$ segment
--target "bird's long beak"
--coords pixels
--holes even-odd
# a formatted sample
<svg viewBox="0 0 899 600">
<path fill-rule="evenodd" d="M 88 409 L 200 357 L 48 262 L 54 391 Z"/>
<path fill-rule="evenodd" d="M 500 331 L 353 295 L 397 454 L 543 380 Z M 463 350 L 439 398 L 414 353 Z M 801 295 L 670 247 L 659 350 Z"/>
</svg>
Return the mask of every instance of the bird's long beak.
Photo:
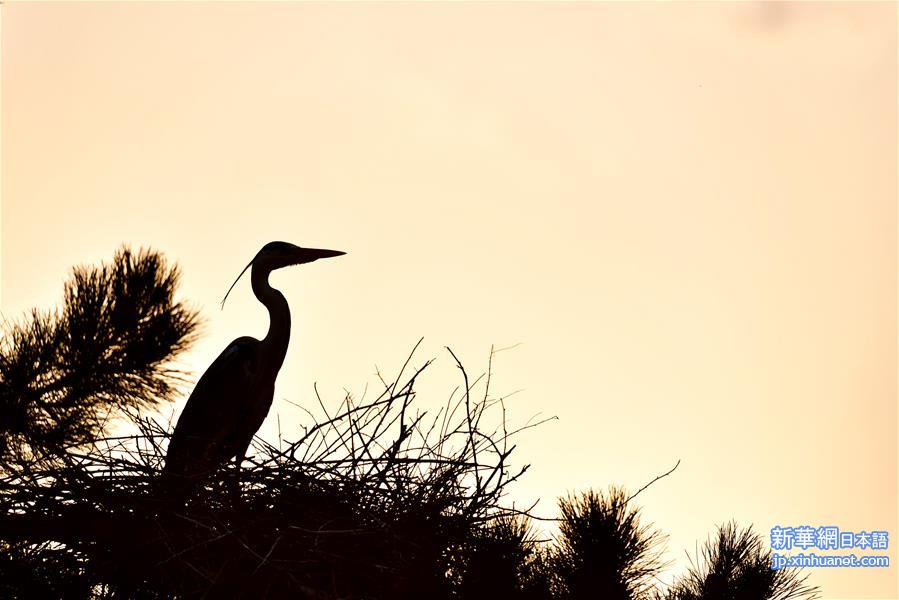
<svg viewBox="0 0 899 600">
<path fill-rule="evenodd" d="M 307 248 L 297 248 L 297 262 L 293 264 L 300 264 L 324 258 L 328 258 L 344 255 L 347 253 L 341 251 L 325 249 Z"/>
</svg>

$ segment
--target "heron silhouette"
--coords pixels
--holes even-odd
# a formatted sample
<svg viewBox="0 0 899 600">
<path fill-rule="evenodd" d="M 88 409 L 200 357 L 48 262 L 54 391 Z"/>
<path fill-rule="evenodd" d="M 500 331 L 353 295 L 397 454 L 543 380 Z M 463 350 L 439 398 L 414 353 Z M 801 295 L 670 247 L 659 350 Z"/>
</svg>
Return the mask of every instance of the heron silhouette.
<svg viewBox="0 0 899 600">
<path fill-rule="evenodd" d="M 179 418 L 168 447 L 163 474 L 169 481 L 180 481 L 185 485 L 179 486 L 184 492 L 194 483 L 202 480 L 233 457 L 238 458 L 238 466 L 242 463 L 253 437 L 265 419 L 272 403 L 275 380 L 285 358 L 290 336 L 290 310 L 284 295 L 269 284 L 268 277 L 273 270 L 346 254 L 340 251 L 300 247 L 286 242 L 275 241 L 265 245 L 242 271 L 226 293 L 222 306 L 239 279 L 251 267 L 252 289 L 257 299 L 268 309 L 270 320 L 268 332 L 262 340 L 246 336 L 235 339 L 223 351 L 200 378 Z"/>
</svg>

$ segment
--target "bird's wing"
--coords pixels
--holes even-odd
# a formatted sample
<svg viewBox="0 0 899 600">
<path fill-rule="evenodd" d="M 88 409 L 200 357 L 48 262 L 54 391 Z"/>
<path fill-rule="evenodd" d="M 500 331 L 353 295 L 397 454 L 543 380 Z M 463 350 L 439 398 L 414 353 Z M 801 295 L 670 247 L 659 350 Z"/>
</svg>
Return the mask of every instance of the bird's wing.
<svg viewBox="0 0 899 600">
<path fill-rule="evenodd" d="M 249 337 L 243 337 L 235 340 L 224 349 L 199 380 L 179 418 L 167 452 L 165 470 L 170 473 L 188 477 L 201 476 L 212 471 L 234 455 L 235 450 L 228 442 L 231 431 L 239 424 L 246 400 L 251 393 L 255 368 L 256 348 L 260 341 Z"/>
</svg>

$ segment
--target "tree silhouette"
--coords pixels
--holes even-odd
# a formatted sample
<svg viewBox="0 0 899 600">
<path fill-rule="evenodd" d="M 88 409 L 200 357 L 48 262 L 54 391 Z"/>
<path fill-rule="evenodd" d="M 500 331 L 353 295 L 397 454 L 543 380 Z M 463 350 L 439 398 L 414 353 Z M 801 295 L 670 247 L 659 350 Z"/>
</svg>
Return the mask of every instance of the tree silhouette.
<svg viewBox="0 0 899 600">
<path fill-rule="evenodd" d="M 123 246 L 116 252 L 111 264 L 75 268 L 64 288 L 63 309 L 44 313 L 34 310 L 25 322 L 5 325 L 0 350 L 0 465 L 11 460 L 30 460 L 57 453 L 63 448 L 90 442 L 103 431 L 108 419 L 122 409 L 152 407 L 170 399 L 181 374 L 170 366 L 171 360 L 194 341 L 198 320 L 196 313 L 173 299 L 180 275 L 175 267 L 169 268 L 161 255 L 146 249 L 135 253 Z"/>
<path fill-rule="evenodd" d="M 771 569 L 771 551 L 765 549 L 762 537 L 752 531 L 751 526 L 741 530 L 736 523 L 730 522 L 719 527 L 715 537 L 707 541 L 689 569 L 687 574 L 675 583 L 662 598 L 666 600 L 789 600 L 799 598 L 811 599 L 817 597 L 817 589 L 805 584 L 806 577 L 801 576 L 799 571 L 792 569 Z"/>
<path fill-rule="evenodd" d="M 665 565 L 661 559 L 664 536 L 650 526 L 641 524 L 639 509 L 629 506 L 627 494 L 623 488 L 612 486 L 607 493 L 592 490 L 560 500 L 560 534 L 552 560 L 557 583 L 557 596 L 561 598 L 601 597 L 616 600 L 628 600 L 646 597 L 655 586 L 654 578 Z"/>
</svg>

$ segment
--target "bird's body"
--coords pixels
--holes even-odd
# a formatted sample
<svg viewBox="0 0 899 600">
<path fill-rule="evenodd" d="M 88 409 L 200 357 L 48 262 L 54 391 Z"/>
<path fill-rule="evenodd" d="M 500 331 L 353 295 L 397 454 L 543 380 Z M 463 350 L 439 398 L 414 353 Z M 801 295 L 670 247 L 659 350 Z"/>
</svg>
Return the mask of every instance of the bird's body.
<svg viewBox="0 0 899 600">
<path fill-rule="evenodd" d="M 186 481 L 197 481 L 205 478 L 233 457 L 242 460 L 254 436 L 266 417 L 272 404 L 276 377 L 283 363 L 289 342 L 291 325 L 289 307 L 283 295 L 268 284 L 268 276 L 273 269 L 343 254 L 338 251 L 300 248 L 284 242 L 271 242 L 264 247 L 247 267 L 252 266 L 251 278 L 254 294 L 269 310 L 270 324 L 267 335 L 261 340 L 250 337 L 241 337 L 230 343 L 200 378 L 179 419 L 169 445 L 166 458 L 165 475 Z"/>
<path fill-rule="evenodd" d="M 168 473 L 190 478 L 204 477 L 231 458 L 237 456 L 243 457 L 253 436 L 264 420 L 272 403 L 274 390 L 274 376 L 263 377 L 258 368 L 259 340 L 249 337 L 241 337 L 230 343 L 199 380 L 180 417 L 168 449 L 165 468 Z M 241 398 L 241 402 L 213 401 L 232 397 Z M 195 399 L 214 399 L 207 402 L 191 402 Z"/>
</svg>

